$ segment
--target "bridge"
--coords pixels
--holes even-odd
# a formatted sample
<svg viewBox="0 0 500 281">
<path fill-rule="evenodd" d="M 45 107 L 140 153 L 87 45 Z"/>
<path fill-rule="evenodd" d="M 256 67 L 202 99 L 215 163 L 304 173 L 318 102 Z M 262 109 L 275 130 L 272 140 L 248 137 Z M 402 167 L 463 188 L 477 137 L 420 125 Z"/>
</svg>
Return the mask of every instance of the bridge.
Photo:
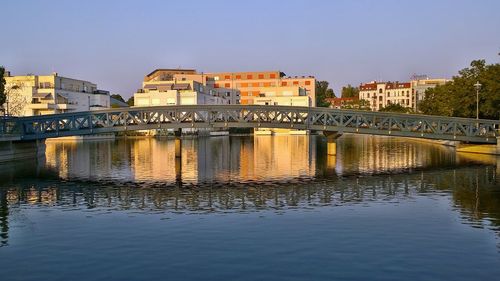
<svg viewBox="0 0 500 281">
<path fill-rule="evenodd" d="M 395 113 L 332 109 L 312 107 L 274 106 L 244 105 L 186 105 L 180 106 L 137 107 L 115 109 L 13 118 L 3 120 L 1 135 L 17 137 L 21 140 L 31 140 L 57 137 L 139 130 L 193 128 L 285 128 L 307 130 L 317 130 L 344 133 L 353 133 L 461 141 L 477 143 L 496 143 L 500 121 L 423 115 L 399 114 Z"/>
<path fill-rule="evenodd" d="M 183 105 L 179 106 L 164 106 L 109 109 L 96 111 L 80 112 L 3 119 L 0 128 L 0 139 L 27 141 L 58 137 L 141 130 L 196 128 L 282 128 L 323 131 L 331 140 L 343 133 L 367 134 L 445 140 L 489 144 L 497 143 L 499 135 L 500 121 L 436 116 L 350 110 L 343 110 L 313 107 L 276 106 L 258 105 Z"/>
</svg>

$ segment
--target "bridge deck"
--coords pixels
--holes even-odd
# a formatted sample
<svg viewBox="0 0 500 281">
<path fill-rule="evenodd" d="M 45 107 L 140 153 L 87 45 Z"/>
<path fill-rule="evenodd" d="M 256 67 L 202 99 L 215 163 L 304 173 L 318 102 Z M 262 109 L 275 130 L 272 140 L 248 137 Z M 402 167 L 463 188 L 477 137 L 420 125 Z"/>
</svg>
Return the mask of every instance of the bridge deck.
<svg viewBox="0 0 500 281">
<path fill-rule="evenodd" d="M 500 121 L 423 115 L 399 114 L 394 113 L 351 110 L 343 110 L 309 107 L 240 105 L 194 105 L 192 106 L 169 106 L 124 108 L 93 111 L 3 119 L 0 136 L 16 135 L 25 140 L 41 139 L 55 137 L 138 130 L 182 128 L 226 128 L 237 127 L 266 128 L 283 128 L 316 130 L 410 137 L 462 141 L 478 143 L 496 143 Z"/>
</svg>

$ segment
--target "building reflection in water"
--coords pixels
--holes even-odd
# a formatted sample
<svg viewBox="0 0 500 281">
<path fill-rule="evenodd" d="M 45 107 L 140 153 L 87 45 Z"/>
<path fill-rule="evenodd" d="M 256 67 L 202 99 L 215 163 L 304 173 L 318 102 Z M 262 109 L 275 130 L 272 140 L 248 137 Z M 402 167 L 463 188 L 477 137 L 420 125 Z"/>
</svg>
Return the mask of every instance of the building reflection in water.
<svg viewBox="0 0 500 281">
<path fill-rule="evenodd" d="M 450 167 L 470 163 L 482 163 L 483 159 L 478 160 L 465 155 L 455 153 L 452 148 L 400 138 L 352 135 L 346 135 L 338 140 L 337 156 L 328 156 L 326 152 L 326 140 L 319 136 L 289 136 L 221 137 L 189 138 L 183 140 L 181 163 L 176 163 L 173 139 L 156 140 L 152 138 L 127 140 L 69 143 L 47 143 L 46 166 L 57 172 L 60 178 L 67 179 L 136 181 L 169 183 L 178 182 L 191 183 L 214 182 L 278 180 L 306 177 L 319 177 L 358 174 L 369 174 L 390 173 L 423 169 Z"/>
</svg>

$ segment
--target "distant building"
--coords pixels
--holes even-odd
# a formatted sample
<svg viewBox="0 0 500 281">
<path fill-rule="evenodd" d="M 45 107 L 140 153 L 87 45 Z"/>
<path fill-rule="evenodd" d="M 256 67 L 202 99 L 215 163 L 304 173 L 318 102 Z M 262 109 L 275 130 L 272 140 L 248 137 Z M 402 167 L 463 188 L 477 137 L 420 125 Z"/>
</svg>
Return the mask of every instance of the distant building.
<svg viewBox="0 0 500 281">
<path fill-rule="evenodd" d="M 231 98 L 231 103 L 266 105 L 301 106 L 315 106 L 316 99 L 315 88 L 316 79 L 312 76 L 286 76 L 282 71 L 261 71 L 259 72 L 225 72 L 207 73 L 207 83 L 212 84 L 217 91 L 222 93 Z"/>
<path fill-rule="evenodd" d="M 168 69 L 157 69 L 145 77 L 143 83 L 143 87 L 134 94 L 134 106 L 156 106 L 179 105 L 194 105 L 217 104 L 228 104 L 230 99 L 218 92 L 210 85 L 207 85 L 205 75 L 196 73 L 196 70 Z"/>
<path fill-rule="evenodd" d="M 413 80 L 409 82 L 381 82 L 373 81 L 360 85 L 359 98 L 360 100 L 364 100 L 369 104 L 372 111 L 377 111 L 384 107 L 393 104 L 397 104 L 418 111 L 418 104 L 425 96 L 425 91 L 430 88 L 443 84 L 450 80 L 442 79 L 421 79 L 419 80 Z"/>
<path fill-rule="evenodd" d="M 56 72 L 50 75 L 35 75 L 11 76 L 10 72 L 6 72 L 4 77 L 6 81 L 7 102 L 4 106 L 6 113 L 17 116 L 26 116 L 72 112 L 95 110 L 102 109 L 110 107 L 110 97 L 108 91 L 98 90 L 96 84 L 87 81 L 59 76 Z"/>
<path fill-rule="evenodd" d="M 417 111 L 419 110 L 419 103 L 422 102 L 425 97 L 425 93 L 427 89 L 432 88 L 433 88 L 439 85 L 443 85 L 452 80 L 447 79 L 432 79 L 425 77 L 426 78 L 422 77 L 423 78 L 413 80 L 411 81 L 412 87 L 413 90 L 415 95 L 415 99 L 414 110 Z"/>
</svg>

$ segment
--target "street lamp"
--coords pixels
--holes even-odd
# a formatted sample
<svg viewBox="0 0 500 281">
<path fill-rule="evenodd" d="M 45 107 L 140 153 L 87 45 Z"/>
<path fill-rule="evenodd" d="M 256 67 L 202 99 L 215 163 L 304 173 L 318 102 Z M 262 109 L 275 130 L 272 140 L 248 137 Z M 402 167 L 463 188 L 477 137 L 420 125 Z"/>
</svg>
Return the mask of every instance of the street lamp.
<svg viewBox="0 0 500 281">
<path fill-rule="evenodd" d="M 479 91 L 482 85 L 482 84 L 479 83 L 479 81 L 477 81 L 476 84 L 472 85 L 476 88 L 476 119 L 479 119 Z"/>
</svg>

